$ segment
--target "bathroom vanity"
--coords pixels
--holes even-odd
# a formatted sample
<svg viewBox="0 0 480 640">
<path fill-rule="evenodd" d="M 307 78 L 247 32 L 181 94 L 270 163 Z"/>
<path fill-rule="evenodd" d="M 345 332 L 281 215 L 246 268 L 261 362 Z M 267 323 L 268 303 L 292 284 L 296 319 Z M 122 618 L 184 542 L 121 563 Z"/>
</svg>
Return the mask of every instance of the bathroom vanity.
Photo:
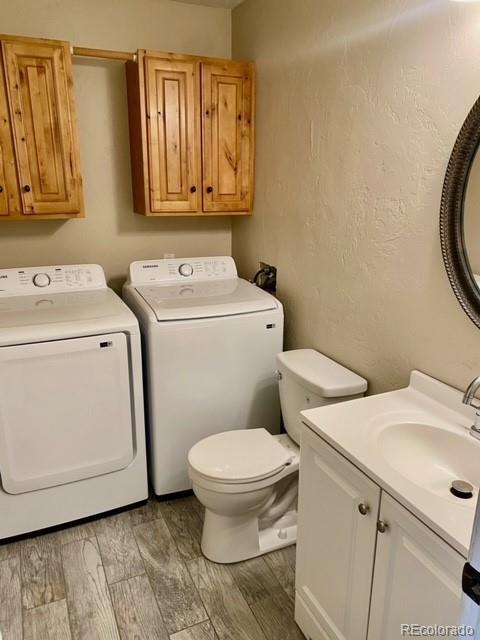
<svg viewBox="0 0 480 640">
<path fill-rule="evenodd" d="M 460 392 L 418 372 L 413 372 L 407 388 L 342 404 L 302 412 L 305 428 L 302 432 L 295 618 L 306 637 L 312 640 L 388 640 L 402 637 L 402 625 L 459 625 L 462 570 L 467 558 L 480 476 L 480 442 L 469 435 L 474 410 L 461 404 Z M 464 499 L 455 496 L 449 491 L 453 480 L 464 480 L 474 485 L 473 498 Z"/>
</svg>

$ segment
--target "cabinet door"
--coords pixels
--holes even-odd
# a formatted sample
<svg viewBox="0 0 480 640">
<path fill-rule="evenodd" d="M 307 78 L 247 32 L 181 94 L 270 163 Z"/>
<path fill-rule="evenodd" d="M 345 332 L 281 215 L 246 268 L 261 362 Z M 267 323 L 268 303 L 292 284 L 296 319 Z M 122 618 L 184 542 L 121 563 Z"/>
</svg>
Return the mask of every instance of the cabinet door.
<svg viewBox="0 0 480 640">
<path fill-rule="evenodd" d="M 76 137 L 76 122 L 73 97 L 73 81 L 69 47 L 68 43 L 49 41 L 32 41 L 20 39 L 2 42 L 7 85 L 9 93 L 24 215 L 64 215 L 81 214 L 82 194 L 78 145 Z"/>
<path fill-rule="evenodd" d="M 145 57 L 147 124 L 147 139 L 149 159 L 150 206 L 152 212 L 197 212 L 200 208 L 201 197 L 200 188 L 200 163 L 199 82 L 198 63 L 194 61 L 182 61 Z"/>
<path fill-rule="evenodd" d="M 18 215 L 20 212 L 20 201 L 12 134 L 11 124 L 6 91 L 5 79 L 2 66 L 0 61 L 0 216 Z"/>
<path fill-rule="evenodd" d="M 401 633 L 402 625 L 410 624 L 427 625 L 459 625 L 462 571 L 465 559 L 393 499 L 384 492 L 382 499 L 380 519 L 388 525 L 386 532 L 378 535 L 368 640 L 395 639 L 411 635 Z"/>
<path fill-rule="evenodd" d="M 306 429 L 302 432 L 301 453 L 297 555 L 295 619 L 307 637 L 313 640 L 365 640 L 367 633 L 368 614 L 375 548 L 376 528 L 380 489 L 361 472 L 310 430 Z M 364 516 L 359 509 L 360 505 L 366 505 L 368 509 Z"/>
<path fill-rule="evenodd" d="M 251 211 L 253 197 L 254 111 L 254 66 L 248 63 L 228 62 L 223 64 L 202 64 L 202 111 L 203 133 L 203 207 L 205 212 Z"/>
</svg>

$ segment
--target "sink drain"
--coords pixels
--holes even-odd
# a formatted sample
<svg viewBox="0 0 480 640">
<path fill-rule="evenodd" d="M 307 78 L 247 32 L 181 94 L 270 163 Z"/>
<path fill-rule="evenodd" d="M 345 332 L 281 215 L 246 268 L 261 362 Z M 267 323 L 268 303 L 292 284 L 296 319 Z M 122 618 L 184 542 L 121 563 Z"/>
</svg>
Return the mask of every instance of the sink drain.
<svg viewBox="0 0 480 640">
<path fill-rule="evenodd" d="M 465 481 L 460 480 L 456 480 L 452 482 L 450 490 L 451 493 L 455 496 L 462 499 L 468 499 L 473 497 L 473 486 L 469 483 Z"/>
</svg>

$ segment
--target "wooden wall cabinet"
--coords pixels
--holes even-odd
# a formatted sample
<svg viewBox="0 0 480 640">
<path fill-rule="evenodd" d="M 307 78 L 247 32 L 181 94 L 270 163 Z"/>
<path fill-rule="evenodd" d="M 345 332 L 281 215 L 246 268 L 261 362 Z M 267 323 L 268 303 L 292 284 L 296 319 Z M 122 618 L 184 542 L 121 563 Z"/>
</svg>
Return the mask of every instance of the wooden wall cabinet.
<svg viewBox="0 0 480 640">
<path fill-rule="evenodd" d="M 69 43 L 64 42 L 5 36 L 0 36 L 1 46 L 0 77 L 0 220 L 51 219 L 77 218 L 84 216 L 82 184 L 73 90 L 73 78 Z"/>
<path fill-rule="evenodd" d="M 150 198 L 151 210 L 155 212 L 197 212 L 201 206 L 201 184 L 200 129 L 198 116 L 199 98 L 199 65 L 194 61 L 161 60 L 154 58 L 145 58 L 144 63 L 145 78 L 147 124 L 148 179 L 150 188 Z"/>
<path fill-rule="evenodd" d="M 253 199 L 254 123 L 254 65 L 250 63 L 138 51 L 137 62 L 126 62 L 134 206 L 135 212 L 149 216 L 245 214 L 251 212 Z"/>
<path fill-rule="evenodd" d="M 0 220 L 10 217 L 16 217 L 21 215 L 21 202 L 19 186 L 16 168 L 16 163 L 7 93 L 6 92 L 5 76 L 2 64 L 0 62 Z"/>
<path fill-rule="evenodd" d="M 215 63 L 205 63 L 201 65 L 202 93 L 202 108 L 203 195 L 204 212 L 250 211 L 253 186 L 253 94 L 251 64 L 232 61 L 223 64 Z"/>
</svg>

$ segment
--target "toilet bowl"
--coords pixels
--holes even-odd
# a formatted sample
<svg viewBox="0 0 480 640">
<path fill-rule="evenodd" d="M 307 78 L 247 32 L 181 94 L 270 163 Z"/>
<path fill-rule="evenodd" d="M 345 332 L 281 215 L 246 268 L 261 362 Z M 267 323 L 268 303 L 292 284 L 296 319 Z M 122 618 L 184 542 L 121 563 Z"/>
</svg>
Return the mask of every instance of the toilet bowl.
<svg viewBox="0 0 480 640">
<path fill-rule="evenodd" d="M 287 434 L 273 435 L 264 427 L 228 431 L 205 438 L 191 448 L 188 455 L 189 473 L 194 493 L 206 509 L 202 537 L 202 552 L 210 560 L 220 563 L 232 563 L 248 559 L 296 543 L 296 516 L 300 451 L 299 445 L 302 426 L 300 412 L 305 409 L 353 399 L 364 395 L 368 384 L 364 379 L 311 348 L 280 353 L 277 358 L 281 408 Z"/>
</svg>

